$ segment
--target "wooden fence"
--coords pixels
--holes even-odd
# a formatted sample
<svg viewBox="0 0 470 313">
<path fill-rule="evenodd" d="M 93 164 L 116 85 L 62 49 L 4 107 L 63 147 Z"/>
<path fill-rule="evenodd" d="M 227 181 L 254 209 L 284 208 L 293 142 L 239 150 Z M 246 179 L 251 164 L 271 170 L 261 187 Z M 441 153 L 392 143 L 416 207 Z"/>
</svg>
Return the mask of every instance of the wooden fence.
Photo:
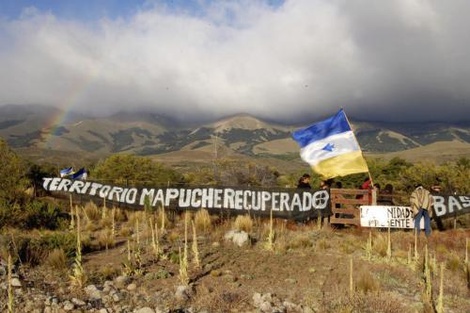
<svg viewBox="0 0 470 313">
<path fill-rule="evenodd" d="M 330 217 L 329 222 L 331 226 L 338 225 L 353 225 L 360 226 L 360 211 L 359 207 L 362 205 L 376 204 L 375 193 L 369 190 L 357 189 L 337 189 L 333 188 L 330 189 L 331 209 L 332 214 Z"/>
</svg>

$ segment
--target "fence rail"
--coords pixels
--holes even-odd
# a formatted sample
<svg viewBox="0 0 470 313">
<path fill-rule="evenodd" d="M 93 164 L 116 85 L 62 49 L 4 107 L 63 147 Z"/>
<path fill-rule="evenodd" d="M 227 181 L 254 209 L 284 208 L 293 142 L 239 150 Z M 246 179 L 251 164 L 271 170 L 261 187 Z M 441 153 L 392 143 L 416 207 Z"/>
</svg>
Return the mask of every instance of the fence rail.
<svg viewBox="0 0 470 313">
<path fill-rule="evenodd" d="M 369 205 L 375 202 L 375 194 L 372 190 L 352 189 L 339 189 L 333 188 L 330 189 L 331 205 L 331 210 L 332 214 L 329 221 L 330 225 L 353 225 L 360 226 L 360 211 L 359 207 L 362 205 Z"/>
</svg>

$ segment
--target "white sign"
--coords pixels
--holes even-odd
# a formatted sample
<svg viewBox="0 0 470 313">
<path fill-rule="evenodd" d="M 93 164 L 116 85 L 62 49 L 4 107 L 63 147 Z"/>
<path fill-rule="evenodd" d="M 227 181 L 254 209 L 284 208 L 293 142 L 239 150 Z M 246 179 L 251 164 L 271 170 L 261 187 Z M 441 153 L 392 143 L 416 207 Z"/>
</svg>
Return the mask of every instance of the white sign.
<svg viewBox="0 0 470 313">
<path fill-rule="evenodd" d="M 360 223 L 362 227 L 395 228 L 414 229 L 414 223 L 413 214 L 411 207 L 401 206 L 383 206 L 378 205 L 374 206 L 360 206 Z M 421 219 L 420 226 L 421 229 L 424 229 L 424 219 Z"/>
</svg>

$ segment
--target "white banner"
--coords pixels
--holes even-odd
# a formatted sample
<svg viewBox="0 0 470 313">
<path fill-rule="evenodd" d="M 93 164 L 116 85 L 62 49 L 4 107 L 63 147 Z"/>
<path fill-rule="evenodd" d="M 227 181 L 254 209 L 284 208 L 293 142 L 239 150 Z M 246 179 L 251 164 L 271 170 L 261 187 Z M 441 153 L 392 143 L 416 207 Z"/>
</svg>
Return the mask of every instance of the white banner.
<svg viewBox="0 0 470 313">
<path fill-rule="evenodd" d="M 394 228 L 413 229 L 414 225 L 413 213 L 410 207 L 402 206 L 390 206 L 373 205 L 369 206 L 360 206 L 360 223 L 362 227 Z M 420 228 L 424 230 L 424 219 L 421 219 Z"/>
</svg>

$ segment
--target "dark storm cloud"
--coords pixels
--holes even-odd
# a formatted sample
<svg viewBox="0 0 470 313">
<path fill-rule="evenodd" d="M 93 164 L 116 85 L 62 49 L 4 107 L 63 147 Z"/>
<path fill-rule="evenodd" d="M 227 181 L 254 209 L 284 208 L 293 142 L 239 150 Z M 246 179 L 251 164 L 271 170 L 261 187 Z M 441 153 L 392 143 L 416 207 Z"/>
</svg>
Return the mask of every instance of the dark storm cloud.
<svg viewBox="0 0 470 313">
<path fill-rule="evenodd" d="M 127 18 L 103 19 L 92 22 L 65 18 L 32 8 L 25 9 L 19 19 L 0 19 L 0 66 L 6 74 L 0 77 L 0 104 L 40 103 L 101 113 L 140 107 L 151 108 L 185 118 L 211 118 L 244 112 L 279 121 L 292 121 L 299 118 L 312 120 L 333 113 L 342 106 L 351 117 L 367 120 L 412 121 L 435 120 L 467 120 L 470 106 L 470 50 L 466 33 L 470 25 L 466 15 L 470 8 L 470 3 L 463 1 L 400 0 L 391 2 L 291 0 L 272 7 L 261 1 L 238 1 L 210 2 L 196 14 L 186 11 L 171 10 L 162 5 L 146 6 Z"/>
</svg>

